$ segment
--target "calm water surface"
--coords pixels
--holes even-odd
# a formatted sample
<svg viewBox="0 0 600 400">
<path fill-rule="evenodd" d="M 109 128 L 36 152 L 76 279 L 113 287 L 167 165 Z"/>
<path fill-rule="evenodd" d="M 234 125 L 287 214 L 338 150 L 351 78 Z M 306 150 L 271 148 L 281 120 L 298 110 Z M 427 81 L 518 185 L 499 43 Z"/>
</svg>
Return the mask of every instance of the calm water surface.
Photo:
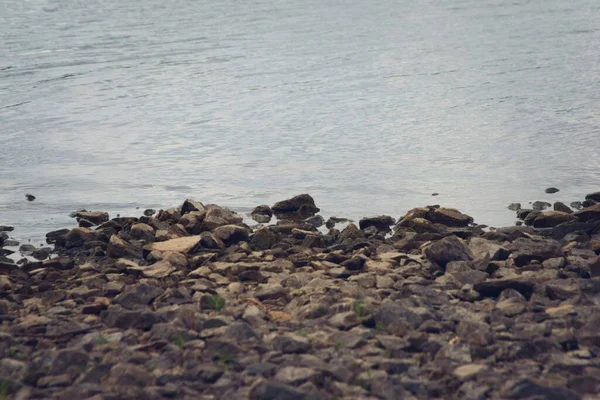
<svg viewBox="0 0 600 400">
<path fill-rule="evenodd" d="M 16 225 L 15 237 L 39 240 L 46 231 L 74 224 L 66 215 L 81 207 L 139 216 L 137 208 L 177 206 L 186 196 L 242 210 L 304 192 L 312 193 L 325 214 L 352 217 L 381 213 L 399 216 L 412 207 L 435 203 L 457 207 L 484 223 L 503 225 L 515 220 L 505 205 L 514 201 L 581 199 L 585 193 L 600 189 L 600 2 L 596 0 L 422 0 L 343 1 L 339 0 L 272 1 L 42 0 L 0 0 L 0 224 Z M 552 197 L 542 192 L 549 185 L 562 189 Z M 39 200 L 26 203 L 24 193 L 34 193 Z"/>
</svg>

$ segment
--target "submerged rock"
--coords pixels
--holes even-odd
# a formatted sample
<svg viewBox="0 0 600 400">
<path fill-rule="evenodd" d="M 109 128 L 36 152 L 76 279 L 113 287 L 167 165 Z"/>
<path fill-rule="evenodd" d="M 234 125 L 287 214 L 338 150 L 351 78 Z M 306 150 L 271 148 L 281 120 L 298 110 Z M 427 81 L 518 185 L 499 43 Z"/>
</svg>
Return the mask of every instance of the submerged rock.
<svg viewBox="0 0 600 400">
<path fill-rule="evenodd" d="M 315 204 L 314 199 L 310 195 L 306 194 L 301 194 L 294 197 L 290 199 L 277 202 L 272 208 L 273 212 L 283 214 L 292 213 L 296 213 L 302 210 L 303 214 L 317 214 L 320 210 Z"/>
</svg>

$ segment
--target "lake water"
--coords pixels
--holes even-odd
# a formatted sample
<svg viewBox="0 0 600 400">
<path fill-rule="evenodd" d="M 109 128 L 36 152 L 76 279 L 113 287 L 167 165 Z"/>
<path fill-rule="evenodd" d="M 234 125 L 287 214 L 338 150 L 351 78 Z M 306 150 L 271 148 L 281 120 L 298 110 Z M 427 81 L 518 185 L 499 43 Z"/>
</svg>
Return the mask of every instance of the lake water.
<svg viewBox="0 0 600 400">
<path fill-rule="evenodd" d="M 139 216 L 142 208 L 177 206 L 186 196 L 243 210 L 305 192 L 313 194 L 324 215 L 353 217 L 383 213 L 398 217 L 412 207 L 436 203 L 461 209 L 481 223 L 500 225 L 513 223 L 514 213 L 506 209 L 507 203 L 537 200 L 581 200 L 586 193 L 600 190 L 600 4 L 599 0 L 402 0 L 206 1 L 109 0 L 0 0 L 0 224 L 15 225 L 14 237 L 39 240 L 47 230 L 73 225 L 69 212 L 82 208 Z M 562 189 L 555 195 L 543 194 L 548 185 Z M 25 201 L 25 192 L 39 197 L 34 203 Z"/>
</svg>

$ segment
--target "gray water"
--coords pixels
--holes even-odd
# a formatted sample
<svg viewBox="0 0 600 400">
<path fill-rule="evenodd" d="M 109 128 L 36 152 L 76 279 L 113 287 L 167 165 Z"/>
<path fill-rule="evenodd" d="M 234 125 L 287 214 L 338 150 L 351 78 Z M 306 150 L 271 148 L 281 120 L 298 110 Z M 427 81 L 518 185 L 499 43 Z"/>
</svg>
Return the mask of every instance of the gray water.
<svg viewBox="0 0 600 400">
<path fill-rule="evenodd" d="M 437 203 L 458 208 L 485 224 L 504 225 L 514 222 L 514 213 L 505 209 L 509 202 L 539 200 L 579 200 L 589 191 L 600 191 L 600 1 L 596 0 L 362 0 L 246 1 L 224 0 L 187 1 L 127 0 L 0 0 L 0 224 L 15 225 L 14 237 L 40 239 L 46 231 L 73 225 L 69 212 L 82 208 L 139 216 L 142 208 L 174 206 L 189 197 L 242 210 L 306 192 L 314 196 L 324 215 L 353 217 L 382 213 L 400 216 L 411 207 Z M 548 185 L 562 189 L 553 196 L 543 194 Z M 26 202 L 25 192 L 39 196 L 35 202 Z"/>
</svg>

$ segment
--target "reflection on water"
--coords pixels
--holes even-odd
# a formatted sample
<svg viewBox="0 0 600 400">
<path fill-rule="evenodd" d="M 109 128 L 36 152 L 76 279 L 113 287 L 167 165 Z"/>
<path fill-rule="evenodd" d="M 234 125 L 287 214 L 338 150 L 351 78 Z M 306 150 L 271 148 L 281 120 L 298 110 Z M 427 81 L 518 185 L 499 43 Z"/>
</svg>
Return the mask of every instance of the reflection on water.
<svg viewBox="0 0 600 400">
<path fill-rule="evenodd" d="M 135 1 L 31 0 L 24 2 L 0 1 L 0 122 L 0 223 L 17 225 L 16 237 L 39 237 L 43 232 L 72 223 L 67 214 L 81 207 L 139 214 L 134 208 L 173 206 L 188 196 L 237 208 L 269 203 L 304 191 L 312 194 L 325 215 L 334 214 L 356 218 L 368 213 L 402 214 L 409 208 L 436 202 L 457 207 L 488 224 L 509 224 L 514 216 L 505 206 L 512 201 L 581 199 L 586 192 L 598 190 L 600 137 L 598 82 L 600 74 L 600 3 L 594 0 L 561 1 L 397 0 L 340 2 L 333 0 L 283 1 Z M 558 186 L 562 191 L 550 197 L 542 192 L 546 186 Z M 24 201 L 27 191 L 39 196 L 34 204 Z"/>
</svg>

